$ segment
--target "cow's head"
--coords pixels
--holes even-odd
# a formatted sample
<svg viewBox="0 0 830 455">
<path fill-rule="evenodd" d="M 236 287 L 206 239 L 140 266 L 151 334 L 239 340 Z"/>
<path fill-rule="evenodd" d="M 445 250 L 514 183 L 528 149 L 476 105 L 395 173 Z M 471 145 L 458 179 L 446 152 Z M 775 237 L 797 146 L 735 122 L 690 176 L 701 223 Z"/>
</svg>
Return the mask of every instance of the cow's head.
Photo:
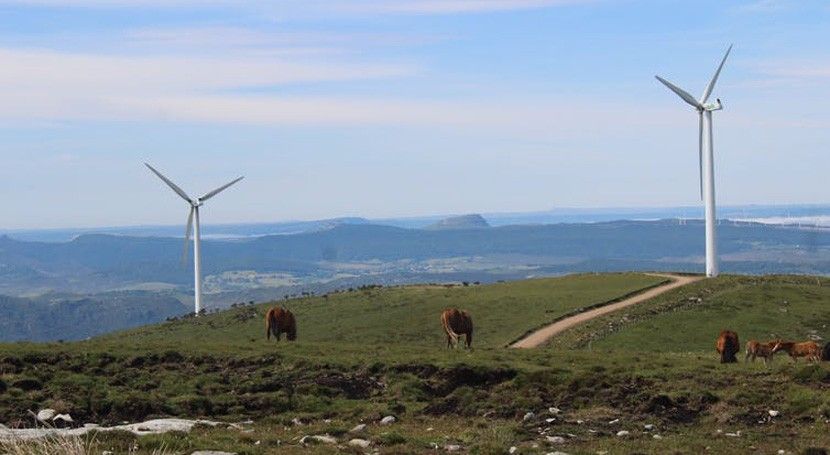
<svg viewBox="0 0 830 455">
<path fill-rule="evenodd" d="M 781 350 L 783 341 L 779 339 L 775 341 L 773 346 L 772 348 L 772 352 L 775 353 Z"/>
</svg>

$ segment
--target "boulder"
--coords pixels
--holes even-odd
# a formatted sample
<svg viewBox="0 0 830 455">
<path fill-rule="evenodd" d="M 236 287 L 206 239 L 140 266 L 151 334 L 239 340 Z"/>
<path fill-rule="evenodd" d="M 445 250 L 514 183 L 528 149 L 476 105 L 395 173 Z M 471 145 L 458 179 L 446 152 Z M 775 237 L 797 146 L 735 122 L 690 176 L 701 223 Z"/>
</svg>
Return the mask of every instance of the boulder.
<svg viewBox="0 0 830 455">
<path fill-rule="evenodd" d="M 349 433 L 355 434 L 364 432 L 367 426 L 366 424 L 358 424 L 349 431 Z"/>
<path fill-rule="evenodd" d="M 630 433 L 629 431 L 625 430 L 621 430 L 616 433 L 616 436 L 620 437 L 624 437 L 629 435 Z"/>
<path fill-rule="evenodd" d="M 356 438 L 351 440 L 348 443 L 349 446 L 354 447 L 361 448 L 365 449 L 371 446 L 371 442 L 367 440 L 363 439 Z"/>
<path fill-rule="evenodd" d="M 308 435 L 300 439 L 300 444 L 316 443 L 333 444 L 337 444 L 337 439 L 328 435 Z"/>
<path fill-rule="evenodd" d="M 561 444 L 565 442 L 565 438 L 560 436 L 547 436 L 545 440 L 549 443 L 556 444 Z"/>
<path fill-rule="evenodd" d="M 389 425 L 394 423 L 397 421 L 396 417 L 390 415 L 385 417 L 381 419 L 380 424 L 383 425 Z"/>
<path fill-rule="evenodd" d="M 220 451 L 215 451 L 210 450 L 206 451 L 197 451 L 192 453 L 191 455 L 237 455 L 236 453 Z"/>
<path fill-rule="evenodd" d="M 48 423 L 50 421 L 56 416 L 57 412 L 53 409 L 47 408 L 48 409 L 43 409 L 39 411 L 36 415 L 37 420 L 44 423 Z"/>
</svg>

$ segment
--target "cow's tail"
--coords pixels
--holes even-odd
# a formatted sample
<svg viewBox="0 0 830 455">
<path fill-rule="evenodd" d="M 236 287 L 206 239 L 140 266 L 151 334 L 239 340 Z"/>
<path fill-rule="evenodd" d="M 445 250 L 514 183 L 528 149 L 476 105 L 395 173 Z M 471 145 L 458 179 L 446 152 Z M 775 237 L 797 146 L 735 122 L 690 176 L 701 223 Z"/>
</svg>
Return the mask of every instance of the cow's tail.
<svg viewBox="0 0 830 455">
<path fill-rule="evenodd" d="M 266 325 L 266 337 L 270 342 L 270 338 L 272 333 L 272 314 L 270 311 L 266 313 L 265 321 Z"/>
<path fill-rule="evenodd" d="M 452 343 L 455 345 L 460 337 L 457 333 L 456 334 L 450 325 L 448 316 L 445 312 L 442 316 L 442 324 L 447 335 L 452 339 Z"/>
</svg>

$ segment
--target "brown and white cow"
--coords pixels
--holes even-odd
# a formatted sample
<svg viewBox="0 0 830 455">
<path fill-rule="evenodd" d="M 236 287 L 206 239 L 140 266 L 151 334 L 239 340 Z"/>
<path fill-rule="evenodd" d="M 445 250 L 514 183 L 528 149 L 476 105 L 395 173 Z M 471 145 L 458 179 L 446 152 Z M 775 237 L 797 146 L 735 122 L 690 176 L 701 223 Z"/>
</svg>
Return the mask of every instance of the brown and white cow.
<svg viewBox="0 0 830 455">
<path fill-rule="evenodd" d="M 784 351 L 796 362 L 799 357 L 804 357 L 809 361 L 820 361 L 822 353 L 821 349 L 817 343 L 813 341 L 799 342 L 786 341 L 778 340 L 773 348 L 773 352 Z"/>
<path fill-rule="evenodd" d="M 772 360 L 774 354 L 773 349 L 776 343 L 775 341 L 763 343 L 756 340 L 751 340 L 746 343 L 746 351 L 745 362 L 750 360 L 755 361 L 756 357 L 761 357 L 763 360 L 765 365 Z"/>
<path fill-rule="evenodd" d="M 473 324 L 471 316 L 466 311 L 453 308 L 444 310 L 441 315 L 441 320 L 443 328 L 447 336 L 447 348 L 457 347 L 460 335 L 466 335 L 466 347 L 470 349 L 471 345 L 473 332 Z"/>
<path fill-rule="evenodd" d="M 265 317 L 266 327 L 266 336 L 269 341 L 272 333 L 276 338 L 279 342 L 282 333 L 286 333 L 288 341 L 292 341 L 296 340 L 297 333 L 296 322 L 292 312 L 284 308 L 280 307 L 276 307 L 271 309 L 267 312 Z"/>
<path fill-rule="evenodd" d="M 720 363 L 733 363 L 737 362 L 736 354 L 740 351 L 740 346 L 738 336 L 736 332 L 729 330 L 722 330 L 719 335 L 716 341 L 716 350 L 720 355 Z"/>
</svg>

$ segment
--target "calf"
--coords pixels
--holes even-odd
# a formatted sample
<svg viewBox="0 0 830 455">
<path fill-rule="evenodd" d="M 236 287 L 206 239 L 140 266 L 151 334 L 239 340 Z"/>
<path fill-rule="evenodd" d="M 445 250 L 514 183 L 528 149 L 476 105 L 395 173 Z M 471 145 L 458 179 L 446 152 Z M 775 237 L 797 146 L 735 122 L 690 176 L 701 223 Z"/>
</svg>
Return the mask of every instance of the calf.
<svg viewBox="0 0 830 455">
<path fill-rule="evenodd" d="M 786 351 L 795 363 L 799 357 L 804 357 L 809 361 L 820 361 L 821 357 L 821 349 L 818 344 L 812 341 L 800 342 L 783 341 L 779 340 L 773 348 L 773 353 L 780 351 Z"/>
<path fill-rule="evenodd" d="M 775 346 L 776 342 L 761 343 L 756 340 L 751 340 L 746 343 L 746 351 L 745 362 L 750 359 L 754 362 L 757 356 L 763 359 L 765 365 L 772 360 L 774 354 L 773 349 Z"/>
</svg>

